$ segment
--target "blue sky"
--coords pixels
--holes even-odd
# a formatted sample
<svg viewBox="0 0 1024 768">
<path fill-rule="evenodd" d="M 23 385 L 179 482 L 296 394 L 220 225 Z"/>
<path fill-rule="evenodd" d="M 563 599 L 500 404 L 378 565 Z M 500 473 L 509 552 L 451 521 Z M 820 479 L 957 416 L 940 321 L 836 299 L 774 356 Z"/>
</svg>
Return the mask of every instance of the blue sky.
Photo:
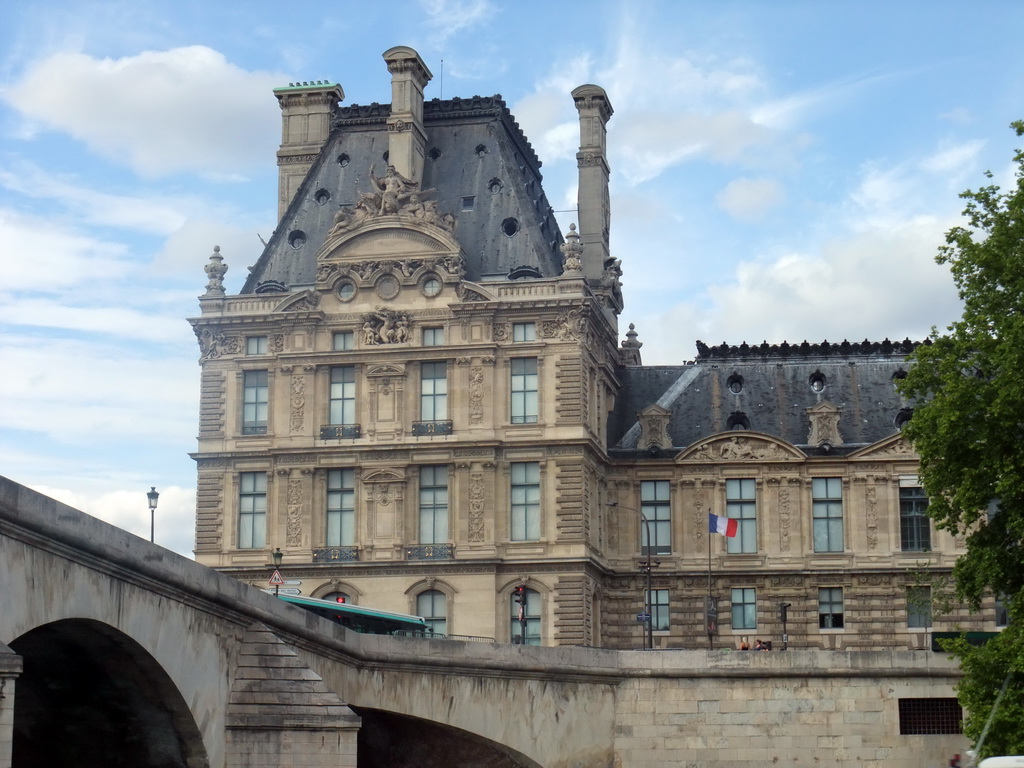
<svg viewBox="0 0 1024 768">
<path fill-rule="evenodd" d="M 955 290 L 933 256 L 963 207 L 957 193 L 983 184 L 986 169 L 1003 185 L 1012 179 L 1010 121 L 1024 117 L 1024 59 L 1018 54 L 1024 4 L 1013 2 L 729 2 L 499 2 L 495 0 L 421 0 L 417 2 L 82 2 L 35 0 L 5 8 L 0 29 L 0 260 L 0 473 L 142 535 L 149 535 L 145 493 L 153 485 L 161 492 L 156 541 L 182 553 L 192 550 L 198 381 L 197 346 L 185 318 L 196 315 L 209 253 L 219 244 L 228 266 L 227 289 L 236 292 L 274 226 L 279 111 L 271 89 L 300 79 L 341 82 L 348 104 L 390 100 L 389 77 L 380 54 L 396 44 L 416 47 L 434 74 L 426 97 L 502 94 L 542 159 L 545 188 L 564 232 L 574 220 L 577 130 L 570 90 L 588 81 L 605 87 L 616 113 L 609 124 L 613 253 L 623 263 L 626 307 L 621 324 L 636 323 L 646 364 L 677 364 L 695 355 L 693 343 L 920 338 L 959 314 Z"/>
</svg>

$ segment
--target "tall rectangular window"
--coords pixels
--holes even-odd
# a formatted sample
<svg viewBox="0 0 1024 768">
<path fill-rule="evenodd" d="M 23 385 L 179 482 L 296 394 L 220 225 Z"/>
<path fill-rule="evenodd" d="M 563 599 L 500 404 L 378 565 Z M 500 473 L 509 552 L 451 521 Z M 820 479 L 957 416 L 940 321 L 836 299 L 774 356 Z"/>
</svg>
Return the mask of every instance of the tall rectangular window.
<svg viewBox="0 0 1024 768">
<path fill-rule="evenodd" d="M 733 629 L 742 630 L 753 630 L 757 628 L 756 590 L 752 588 L 732 588 L 731 593 L 731 625 Z"/>
<path fill-rule="evenodd" d="M 902 551 L 927 551 L 931 550 L 930 533 L 930 520 L 927 514 L 928 499 L 922 488 L 915 486 L 906 486 L 899 489 L 901 540 Z"/>
<path fill-rule="evenodd" d="M 447 421 L 447 362 L 425 362 L 420 365 L 421 379 L 420 418 L 424 421 Z"/>
<path fill-rule="evenodd" d="M 511 539 L 515 541 L 539 540 L 541 531 L 540 510 L 540 462 L 521 462 L 511 464 Z"/>
<path fill-rule="evenodd" d="M 1008 607 L 1008 600 L 1005 596 L 1001 595 L 996 597 L 994 601 L 995 615 L 995 625 L 1000 628 L 1008 626 L 1009 622 Z"/>
<path fill-rule="evenodd" d="M 815 552 L 844 552 L 842 490 L 842 478 L 812 478 L 813 518 L 813 543 Z"/>
<path fill-rule="evenodd" d="M 727 479 L 726 484 L 726 508 L 727 518 L 738 520 L 738 530 L 736 536 L 727 538 L 727 551 L 734 554 L 739 553 L 757 553 L 757 528 L 755 495 L 756 483 L 754 479 Z"/>
<path fill-rule="evenodd" d="M 240 476 L 238 543 L 239 549 L 260 549 L 266 546 L 267 481 L 266 472 L 242 472 Z"/>
<path fill-rule="evenodd" d="M 826 629 L 844 628 L 843 589 L 835 588 L 819 588 L 818 592 L 819 604 L 819 628 Z"/>
<path fill-rule="evenodd" d="M 325 545 L 329 547 L 334 546 L 355 546 L 355 473 L 353 468 L 329 470 L 327 474 L 327 492 Z"/>
<path fill-rule="evenodd" d="M 355 366 L 335 366 L 330 369 L 330 385 L 329 418 L 331 425 L 347 426 L 356 424 L 355 377 Z"/>
<path fill-rule="evenodd" d="M 425 328 L 423 331 L 423 346 L 441 346 L 445 344 L 445 336 L 443 327 L 438 327 L 436 328 Z"/>
<path fill-rule="evenodd" d="M 534 323 L 513 323 L 513 335 L 512 339 L 514 343 L 531 342 L 536 341 L 536 330 Z"/>
<path fill-rule="evenodd" d="M 669 589 L 652 589 L 646 596 L 649 602 L 651 617 L 651 626 L 653 631 L 666 631 L 670 629 L 670 620 Z"/>
<path fill-rule="evenodd" d="M 419 481 L 419 540 L 421 544 L 439 544 L 448 542 L 448 467 L 443 465 L 421 467 Z"/>
<path fill-rule="evenodd" d="M 343 331 L 339 332 L 334 332 L 332 338 L 334 351 L 349 351 L 355 349 L 355 340 L 353 331 Z"/>
<path fill-rule="evenodd" d="M 653 554 L 668 554 L 672 551 L 671 542 L 671 522 L 670 481 L 643 481 L 641 485 L 640 547 L 642 555 Z"/>
<path fill-rule="evenodd" d="M 927 586 L 916 586 L 906 588 L 906 603 L 907 627 L 913 629 L 926 629 L 932 627 L 932 601 L 931 588 Z"/>
<path fill-rule="evenodd" d="M 537 358 L 517 358 L 511 360 L 511 420 L 512 424 L 536 423 L 538 419 L 538 385 Z"/>
<path fill-rule="evenodd" d="M 266 354 L 268 350 L 268 336 L 252 336 L 246 338 L 246 355 L 259 355 Z"/>
<path fill-rule="evenodd" d="M 246 435 L 259 434 L 266 434 L 268 422 L 268 371 L 243 371 L 243 418 L 242 433 Z"/>
</svg>

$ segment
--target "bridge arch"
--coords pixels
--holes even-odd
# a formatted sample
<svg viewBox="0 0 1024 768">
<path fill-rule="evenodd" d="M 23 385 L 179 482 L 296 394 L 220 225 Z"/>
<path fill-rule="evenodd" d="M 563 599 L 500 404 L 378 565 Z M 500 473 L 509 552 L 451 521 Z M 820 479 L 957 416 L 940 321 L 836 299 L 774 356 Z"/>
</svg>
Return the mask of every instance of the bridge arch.
<svg viewBox="0 0 1024 768">
<path fill-rule="evenodd" d="M 57 765 L 75 765 L 81 768 L 128 764 L 140 768 L 207 768 L 209 762 L 201 733 L 184 698 L 160 664 L 135 640 L 114 628 L 91 619 L 62 619 L 30 630 L 8 644 L 23 660 L 24 669 L 18 680 L 14 711 L 13 764 L 17 768 L 46 768 Z"/>
</svg>

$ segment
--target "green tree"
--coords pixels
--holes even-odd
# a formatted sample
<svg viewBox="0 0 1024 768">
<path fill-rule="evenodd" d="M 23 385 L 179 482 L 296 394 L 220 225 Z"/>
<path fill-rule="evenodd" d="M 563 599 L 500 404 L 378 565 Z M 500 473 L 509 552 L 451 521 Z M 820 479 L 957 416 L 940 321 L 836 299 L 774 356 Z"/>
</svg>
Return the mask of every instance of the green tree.
<svg viewBox="0 0 1024 768">
<path fill-rule="evenodd" d="M 913 417 L 904 430 L 921 459 L 921 482 L 930 500 L 929 513 L 938 527 L 967 537 L 967 550 L 954 567 L 957 595 L 976 608 L 986 593 L 1010 597 L 1011 630 L 977 650 L 958 642 L 952 649 L 960 658 L 966 677 L 957 691 L 969 713 L 966 729 L 970 737 L 978 738 L 1007 671 L 1024 669 L 1024 647 L 1017 636 L 1024 617 L 1021 593 L 1024 586 L 1024 308 L 1024 151 L 1015 151 L 1016 185 L 1005 192 L 994 184 L 964 193 L 966 226 L 950 228 L 936 261 L 949 266 L 964 306 L 963 315 L 942 334 L 933 329 L 929 344 L 918 346 L 900 390 L 916 403 Z M 1024 754 L 1024 676 L 1011 681 L 1001 705 L 1018 716 L 1001 729 L 992 728 L 983 747 L 984 754 Z M 1024 135 L 1024 120 L 1012 124 L 1018 136 Z"/>
</svg>

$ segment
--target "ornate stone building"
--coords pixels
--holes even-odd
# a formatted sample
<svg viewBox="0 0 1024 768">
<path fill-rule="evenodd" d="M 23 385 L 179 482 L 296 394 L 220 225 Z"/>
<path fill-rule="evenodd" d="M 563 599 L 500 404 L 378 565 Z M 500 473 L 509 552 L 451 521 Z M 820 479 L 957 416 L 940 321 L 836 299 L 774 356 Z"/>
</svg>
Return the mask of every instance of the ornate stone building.
<svg viewBox="0 0 1024 768">
<path fill-rule="evenodd" d="M 211 255 L 200 316 L 192 320 L 200 346 L 202 400 L 198 446 L 197 560 L 264 587 L 273 550 L 280 548 L 289 589 L 424 616 L 441 632 L 514 641 L 525 628 L 528 643 L 707 648 L 706 597 L 717 598 L 717 646 L 782 637 L 778 605 L 787 602 L 790 647 L 922 647 L 927 641 L 929 599 L 963 544 L 930 527 L 915 477 L 916 459 L 898 429 L 911 412 L 895 388 L 911 342 L 709 348 L 699 343 L 696 360 L 681 366 L 644 367 L 633 326 L 620 342 L 621 268 L 610 252 L 606 127 L 613 110 L 603 89 L 587 84 L 572 91 L 580 122 L 578 230 L 559 233 L 541 185 L 540 162 L 501 97 L 423 101 L 431 73 L 415 51 L 399 46 L 383 54 L 393 80 L 391 105 L 343 106 L 340 85 L 317 82 L 277 89 L 282 113 L 278 226 L 238 295 L 225 295 L 222 254 Z M 708 513 L 737 520 L 736 537 L 709 534 Z M 957 619 L 979 629 L 995 626 L 992 613 Z M 526 605 L 521 618 L 512 591 L 526 585 Z"/>
</svg>

